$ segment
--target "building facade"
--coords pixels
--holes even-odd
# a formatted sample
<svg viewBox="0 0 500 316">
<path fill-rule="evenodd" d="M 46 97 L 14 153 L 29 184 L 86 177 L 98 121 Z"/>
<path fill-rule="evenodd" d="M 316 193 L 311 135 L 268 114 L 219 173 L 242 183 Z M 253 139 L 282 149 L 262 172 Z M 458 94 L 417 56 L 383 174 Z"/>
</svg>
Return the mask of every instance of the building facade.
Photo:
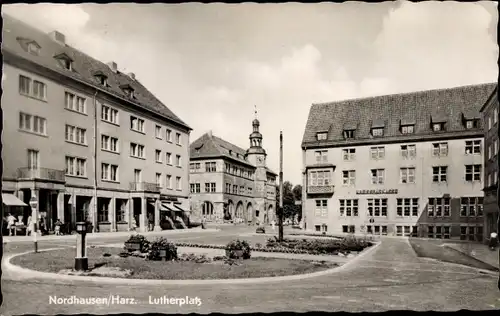
<svg viewBox="0 0 500 316">
<path fill-rule="evenodd" d="M 480 85 L 375 97 L 312 105 L 302 143 L 304 165 L 303 174 L 303 218 L 307 230 L 347 233 L 356 233 L 483 241 L 484 205 L 483 189 L 484 141 L 481 118 L 479 111 L 491 95 L 495 84 Z"/>
<path fill-rule="evenodd" d="M 499 145 L 498 126 L 499 104 L 498 100 L 497 89 L 495 89 L 489 101 L 481 108 L 485 137 L 484 173 L 485 179 L 484 186 L 484 214 L 485 212 L 484 222 L 485 232 L 487 237 L 492 232 L 498 232 L 499 228 L 499 214 L 497 197 L 498 181 L 498 157 Z"/>
<path fill-rule="evenodd" d="M 104 64 L 66 44 L 64 35 L 58 32 L 46 34 L 8 16 L 4 16 L 3 43 L 2 51 L 4 56 L 2 109 L 3 113 L 2 155 L 3 163 L 2 192 L 27 203 L 33 195 L 38 199 L 38 210 L 50 230 L 57 219 L 61 219 L 70 232 L 78 221 L 90 221 L 95 231 L 125 231 L 136 225 L 142 230 L 154 228 L 159 231 L 162 219 L 173 225 L 171 218 L 189 216 L 188 151 L 190 128 L 149 92 L 132 73 L 126 74 L 119 71 L 116 63 Z M 24 223 L 31 212 L 28 208 L 22 215 Z"/>
<path fill-rule="evenodd" d="M 259 122 L 256 118 L 253 122 L 253 130 L 250 136 L 250 147 L 245 150 L 209 133 L 204 134 L 190 145 L 190 167 L 191 213 L 193 219 L 204 220 L 210 222 L 227 222 L 257 224 L 255 223 L 268 223 L 275 219 L 276 199 L 276 173 L 267 168 L 266 163 L 267 154 L 262 145 L 262 136 L 259 130 Z"/>
</svg>

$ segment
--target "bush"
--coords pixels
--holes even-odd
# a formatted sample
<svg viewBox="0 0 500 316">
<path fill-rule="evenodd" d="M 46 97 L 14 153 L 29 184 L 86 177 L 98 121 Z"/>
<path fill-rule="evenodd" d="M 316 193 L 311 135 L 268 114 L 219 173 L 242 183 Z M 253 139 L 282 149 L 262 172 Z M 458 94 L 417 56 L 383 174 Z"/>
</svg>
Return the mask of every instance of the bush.
<svg viewBox="0 0 500 316">
<path fill-rule="evenodd" d="M 362 251 L 363 249 L 372 245 L 369 241 L 361 239 L 357 239 L 353 237 L 349 237 L 342 240 L 326 239 L 284 239 L 282 243 L 278 242 L 276 238 L 270 238 L 267 242 L 267 247 L 284 251 L 292 249 L 296 250 L 305 251 L 312 254 L 334 254 L 339 252 Z"/>
<path fill-rule="evenodd" d="M 203 224 L 200 222 L 193 222 L 191 221 L 188 226 L 190 228 L 195 228 L 200 226 Z"/>
<path fill-rule="evenodd" d="M 199 263 L 211 263 L 212 261 L 212 259 L 208 257 L 204 254 L 198 255 L 191 253 L 187 254 L 185 253 L 181 255 L 177 260 L 182 261 L 189 261 Z"/>
<path fill-rule="evenodd" d="M 256 229 L 256 233 L 261 233 L 265 234 L 265 228 L 263 227 L 259 227 Z"/>
<path fill-rule="evenodd" d="M 132 234 L 126 242 L 125 240 L 125 248 L 127 248 L 126 245 L 128 243 L 136 243 L 140 244 L 140 251 L 143 252 L 148 252 L 150 249 L 150 243 L 145 236 L 138 234 Z"/>
<path fill-rule="evenodd" d="M 251 254 L 251 249 L 247 241 L 236 239 L 238 240 L 234 240 L 227 244 L 225 248 L 227 252 L 230 259 L 239 259 L 240 257 L 239 253 L 237 252 L 242 251 L 241 257 L 244 259 L 249 259 Z"/>
<path fill-rule="evenodd" d="M 167 261 L 173 260 L 178 258 L 177 253 L 177 249 L 176 245 L 168 241 L 166 238 L 160 237 L 151 243 L 150 249 L 148 253 L 148 259 L 151 260 L 161 260 L 160 254 L 160 250 L 166 250 L 166 257 L 165 257 Z"/>
</svg>

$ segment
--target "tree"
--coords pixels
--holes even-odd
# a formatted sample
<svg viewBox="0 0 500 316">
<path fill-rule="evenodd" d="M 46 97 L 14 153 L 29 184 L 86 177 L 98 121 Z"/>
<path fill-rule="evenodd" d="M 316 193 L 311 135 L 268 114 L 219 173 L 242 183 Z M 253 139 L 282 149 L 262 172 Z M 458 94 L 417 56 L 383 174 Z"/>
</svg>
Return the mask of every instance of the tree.
<svg viewBox="0 0 500 316">
<path fill-rule="evenodd" d="M 294 188 L 291 182 L 285 181 L 283 184 L 283 208 L 284 214 L 283 219 L 294 219 L 295 215 L 300 213 L 300 208 L 295 204 L 296 198 L 296 194 L 294 194 L 294 190 L 297 186 Z M 280 195 L 279 184 L 276 188 L 276 211 L 279 207 Z"/>
<path fill-rule="evenodd" d="M 292 191 L 295 199 L 295 201 L 302 201 L 302 185 L 299 184 L 294 186 Z M 302 204 L 298 205 L 296 205 L 297 207 L 297 211 L 298 215 L 297 219 L 300 223 L 300 221 L 302 217 Z"/>
</svg>

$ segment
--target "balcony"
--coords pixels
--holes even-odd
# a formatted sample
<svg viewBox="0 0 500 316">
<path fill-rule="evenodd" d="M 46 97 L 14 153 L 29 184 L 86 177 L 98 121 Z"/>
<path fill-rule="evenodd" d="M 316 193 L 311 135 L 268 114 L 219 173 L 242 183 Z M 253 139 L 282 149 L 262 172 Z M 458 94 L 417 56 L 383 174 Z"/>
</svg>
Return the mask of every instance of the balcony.
<svg viewBox="0 0 500 316">
<path fill-rule="evenodd" d="M 333 194 L 334 192 L 334 186 L 332 185 L 326 185 L 322 186 L 308 186 L 307 189 L 307 194 Z"/>
<path fill-rule="evenodd" d="M 17 171 L 17 178 L 20 180 L 43 180 L 47 181 L 60 182 L 65 183 L 65 170 L 58 170 L 46 168 L 19 168 Z"/>
<path fill-rule="evenodd" d="M 130 189 L 131 191 L 148 192 L 160 193 L 160 188 L 156 183 L 140 182 L 131 182 L 130 185 Z"/>
</svg>

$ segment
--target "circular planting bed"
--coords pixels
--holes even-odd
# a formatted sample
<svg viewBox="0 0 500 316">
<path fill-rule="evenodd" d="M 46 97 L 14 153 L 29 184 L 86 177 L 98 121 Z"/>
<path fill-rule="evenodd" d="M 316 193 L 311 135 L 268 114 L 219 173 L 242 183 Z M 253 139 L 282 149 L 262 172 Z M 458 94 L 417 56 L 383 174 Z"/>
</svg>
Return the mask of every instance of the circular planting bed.
<svg viewBox="0 0 500 316">
<path fill-rule="evenodd" d="M 191 260 L 155 261 L 146 260 L 135 256 L 123 257 L 118 256 L 124 250 L 114 247 L 88 248 L 89 268 L 94 269 L 95 274 L 90 271 L 89 275 L 135 279 L 193 280 L 232 279 L 270 277 L 303 274 L 327 270 L 339 266 L 335 263 L 331 262 L 260 257 L 243 260 L 214 260 L 210 258 Z M 65 248 L 61 249 L 43 252 L 25 254 L 12 258 L 11 263 L 25 268 L 43 272 L 62 273 L 72 269 L 74 264 L 75 248 Z M 97 273 L 98 270 L 111 272 L 101 274 Z M 128 273 L 119 274 L 115 271 L 127 271 Z"/>
</svg>

